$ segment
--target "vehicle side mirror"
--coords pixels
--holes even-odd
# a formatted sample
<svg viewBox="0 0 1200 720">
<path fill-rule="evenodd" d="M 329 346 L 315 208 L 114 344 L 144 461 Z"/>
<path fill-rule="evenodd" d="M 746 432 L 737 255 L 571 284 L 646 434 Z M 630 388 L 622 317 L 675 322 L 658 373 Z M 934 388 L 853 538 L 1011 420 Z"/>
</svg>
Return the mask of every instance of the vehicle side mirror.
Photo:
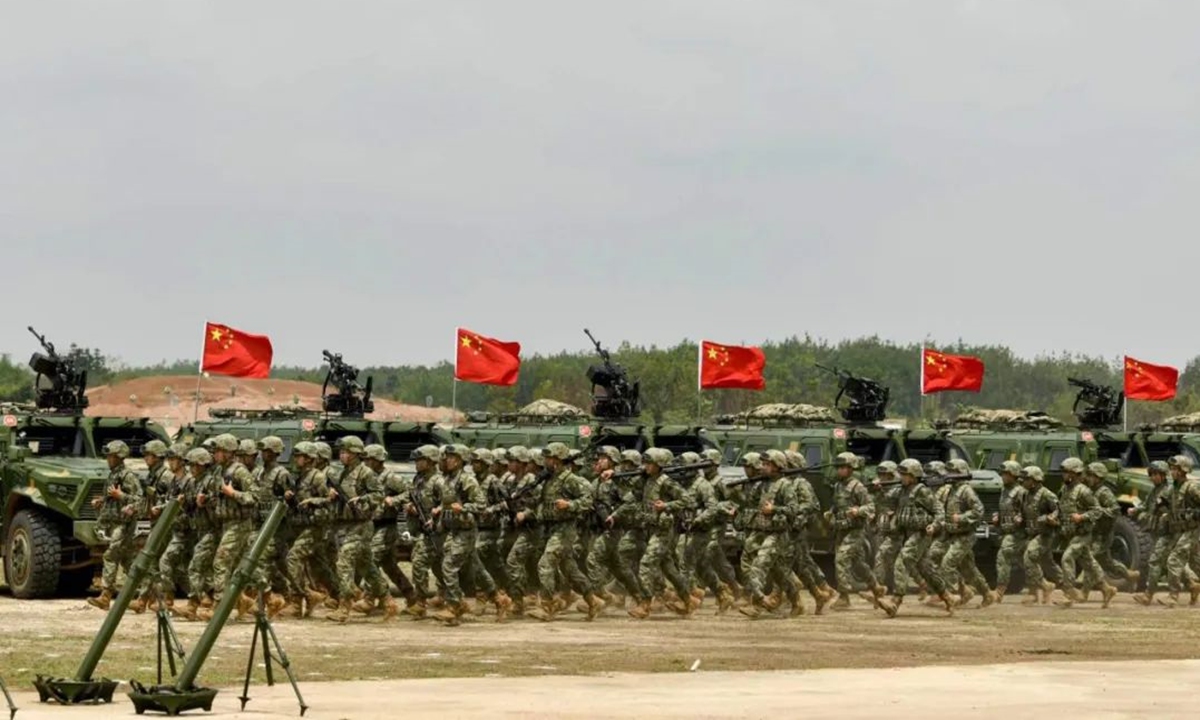
<svg viewBox="0 0 1200 720">
<path fill-rule="evenodd" d="M 14 462 L 19 462 L 30 456 L 30 449 L 26 447 L 13 445 L 8 447 L 5 456 L 7 460 Z"/>
</svg>

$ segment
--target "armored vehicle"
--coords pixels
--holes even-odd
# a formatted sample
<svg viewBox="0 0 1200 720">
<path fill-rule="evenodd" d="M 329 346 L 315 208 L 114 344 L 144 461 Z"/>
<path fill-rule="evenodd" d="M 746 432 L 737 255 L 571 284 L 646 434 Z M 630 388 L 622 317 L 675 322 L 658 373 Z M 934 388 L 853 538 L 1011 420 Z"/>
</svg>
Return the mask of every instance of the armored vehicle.
<svg viewBox="0 0 1200 720">
<path fill-rule="evenodd" d="M 34 354 L 29 364 L 35 373 L 36 402 L 31 405 L 0 406 L 0 487 L 4 500 L 0 523 L 5 582 L 17 598 L 49 597 L 58 592 L 81 592 L 90 586 L 107 542 L 96 532 L 96 512 L 90 501 L 103 495 L 109 471 L 100 451 L 107 442 L 120 439 L 130 447 L 133 470 L 145 469 L 139 462 L 143 445 L 153 439 L 168 441 L 165 429 L 143 418 L 86 417 L 86 372 L 78 370 L 68 358 L 56 354 L 53 345 L 35 332 L 45 352 Z"/>
</svg>

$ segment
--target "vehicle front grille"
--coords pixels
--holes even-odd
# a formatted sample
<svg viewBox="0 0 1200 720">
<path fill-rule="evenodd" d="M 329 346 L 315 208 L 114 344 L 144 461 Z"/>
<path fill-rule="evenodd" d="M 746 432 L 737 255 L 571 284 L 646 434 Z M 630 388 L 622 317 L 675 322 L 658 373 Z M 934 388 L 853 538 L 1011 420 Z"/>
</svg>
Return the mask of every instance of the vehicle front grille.
<svg viewBox="0 0 1200 720">
<path fill-rule="evenodd" d="M 95 499 L 103 497 L 105 489 L 105 483 L 95 483 L 90 488 L 79 513 L 79 520 L 96 520 L 98 516 L 98 510 L 91 504 Z"/>
</svg>

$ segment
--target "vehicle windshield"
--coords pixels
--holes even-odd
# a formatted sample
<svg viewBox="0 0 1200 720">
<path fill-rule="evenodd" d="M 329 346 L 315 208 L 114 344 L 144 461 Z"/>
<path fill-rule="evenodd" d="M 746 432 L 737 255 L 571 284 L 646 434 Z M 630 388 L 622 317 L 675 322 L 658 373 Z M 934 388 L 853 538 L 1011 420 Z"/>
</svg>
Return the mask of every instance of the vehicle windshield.
<svg viewBox="0 0 1200 720">
<path fill-rule="evenodd" d="M 132 425 L 124 427 L 96 427 L 93 431 L 93 441 L 97 454 L 104 445 L 111 441 L 122 441 L 130 448 L 130 458 L 142 458 L 142 447 L 148 442 L 155 439 L 162 439 L 159 435 L 147 428 L 139 425 Z"/>
<path fill-rule="evenodd" d="M 73 426 L 49 426 L 31 425 L 18 432 L 15 439 L 15 445 L 28 448 L 32 455 L 42 457 L 52 456 L 67 457 L 86 457 L 87 451 L 83 430 Z"/>
</svg>

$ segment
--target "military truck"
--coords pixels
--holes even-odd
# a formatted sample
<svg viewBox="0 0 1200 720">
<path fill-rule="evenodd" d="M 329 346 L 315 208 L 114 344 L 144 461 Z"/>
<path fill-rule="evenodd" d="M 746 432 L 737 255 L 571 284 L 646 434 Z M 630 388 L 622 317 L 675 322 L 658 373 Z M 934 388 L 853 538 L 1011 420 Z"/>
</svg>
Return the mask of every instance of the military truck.
<svg viewBox="0 0 1200 720">
<path fill-rule="evenodd" d="M 954 438 L 971 453 L 971 466 L 987 470 L 998 470 L 1003 462 L 1013 460 L 1024 465 L 1036 465 L 1044 470 L 1047 487 L 1058 495 L 1062 486 L 1061 464 L 1067 457 L 1077 457 L 1086 462 L 1104 462 L 1116 477 L 1118 502 L 1123 511 L 1139 505 L 1152 487 L 1145 470 L 1151 460 L 1164 459 L 1182 451 L 1182 443 L 1166 435 L 1142 432 L 1130 433 L 1112 428 L 1121 422 L 1123 395 L 1114 389 L 1100 386 L 1090 381 L 1071 378 L 1070 383 L 1079 389 L 1073 409 L 1079 427 L 1067 427 L 1063 421 L 1038 411 L 968 409 L 949 425 Z M 1144 571 L 1152 548 L 1152 539 L 1123 513 L 1116 521 L 1112 551 L 1115 558 L 1132 568 Z M 987 506 L 999 499 L 981 496 Z"/>
<path fill-rule="evenodd" d="M 835 368 L 825 368 L 838 375 L 839 389 L 833 408 L 804 404 L 775 403 L 759 406 L 747 412 L 719 417 L 706 436 L 721 446 L 725 465 L 721 473 L 732 479 L 742 472 L 736 466 L 743 454 L 771 449 L 789 449 L 801 453 L 815 471 L 809 474 L 823 507 L 830 507 L 836 472 L 830 464 L 837 454 L 849 451 L 865 459 L 864 477 L 872 478 L 879 463 L 888 460 L 895 462 L 911 458 L 924 463 L 969 458 L 969 453 L 948 431 L 936 429 L 909 429 L 885 422 L 886 408 L 890 395 L 888 389 L 875 381 Z M 982 498 L 998 498 L 1001 484 L 997 473 L 987 470 L 973 471 L 972 485 Z M 814 553 L 832 553 L 832 540 L 826 528 L 813 528 Z M 977 554 L 994 557 L 996 543 L 978 543 Z M 993 536 L 990 527 L 983 522 L 976 533 L 985 538 Z"/>
<path fill-rule="evenodd" d="M 571 447 L 583 449 L 598 445 L 613 445 L 623 449 L 644 450 L 653 447 L 666 448 L 677 454 L 688 451 L 698 452 L 717 446 L 699 425 L 660 425 L 641 421 L 640 383 L 630 380 L 625 368 L 613 362 L 611 355 L 585 327 L 584 332 L 593 344 L 601 362 L 589 367 L 586 374 L 591 384 L 591 413 L 572 405 L 554 400 L 536 400 L 514 413 L 494 414 L 478 412 L 468 413 L 466 423 L 450 428 L 454 441 L 477 447 L 543 446 L 550 442 L 562 442 Z"/>
<path fill-rule="evenodd" d="M 77 369 L 69 359 L 57 354 L 52 344 L 30 329 L 42 344 L 44 353 L 35 353 L 29 363 L 35 374 L 36 401 L 31 405 L 0 405 L 0 490 L 5 500 L 0 518 L 4 579 L 17 598 L 38 598 L 85 591 L 92 583 L 107 541 L 96 532 L 97 513 L 90 501 L 103 495 L 109 471 L 100 450 L 110 441 L 122 440 L 131 448 L 131 468 L 138 470 L 143 445 L 153 439 L 169 440 L 164 428 L 144 418 L 88 417 L 83 414 L 87 406 L 86 372 Z"/>
</svg>

